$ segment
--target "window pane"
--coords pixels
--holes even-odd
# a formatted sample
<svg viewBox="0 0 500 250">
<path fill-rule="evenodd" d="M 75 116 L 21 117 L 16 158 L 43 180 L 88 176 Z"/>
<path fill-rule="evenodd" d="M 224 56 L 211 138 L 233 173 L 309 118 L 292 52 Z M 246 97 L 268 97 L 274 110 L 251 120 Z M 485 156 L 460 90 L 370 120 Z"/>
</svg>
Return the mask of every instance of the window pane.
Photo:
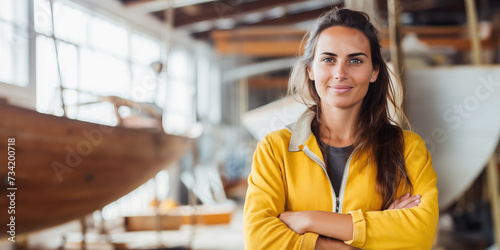
<svg viewBox="0 0 500 250">
<path fill-rule="evenodd" d="M 186 132 L 192 125 L 194 115 L 193 108 L 193 101 L 194 85 L 192 75 L 188 72 L 196 70 L 196 65 L 190 64 L 191 58 L 188 52 L 184 50 L 173 50 L 170 55 L 169 58 L 168 76 L 166 84 L 166 99 L 164 125 L 165 130 L 170 133 L 181 134 Z"/>
<path fill-rule="evenodd" d="M 128 34 L 127 30 L 123 27 L 114 23 L 108 21 L 97 17 L 90 18 L 89 27 L 89 37 L 90 45 L 93 47 L 110 53 L 121 58 L 128 58 Z"/>
<path fill-rule="evenodd" d="M 126 62 L 107 55 L 86 49 L 82 49 L 81 56 L 81 89 L 96 93 L 107 95 L 115 95 L 125 97 L 129 96 L 130 90 L 130 76 L 129 69 Z"/>
<path fill-rule="evenodd" d="M 28 2 L 25 0 L 0 0 L 0 69 L 0 82 L 23 86 L 27 86 L 29 81 L 28 68 L 29 52 L 28 33 Z"/>
<path fill-rule="evenodd" d="M 108 125 L 117 125 L 117 119 L 114 112 L 114 107 L 111 103 L 107 102 L 103 102 L 101 103 L 93 104 L 81 106 L 78 111 L 78 119 L 80 120 Z"/>
<path fill-rule="evenodd" d="M 7 23 L 11 23 L 22 27 L 28 27 L 28 2 L 25 0 L 0 0 L 0 20 Z"/>
<path fill-rule="evenodd" d="M 58 46 L 59 62 L 61 71 L 62 83 L 65 88 L 78 88 L 78 53 L 77 48 L 73 45 L 62 42 L 58 42 L 57 45 Z M 52 46 L 54 46 L 53 43 L 52 41 Z"/>
<path fill-rule="evenodd" d="M 52 39 L 41 36 L 37 36 L 37 72 L 36 103 L 37 111 L 59 115 L 63 114 L 61 106 L 60 97 L 59 83 L 57 75 L 56 61 L 55 56 L 53 41 Z"/>
<path fill-rule="evenodd" d="M 138 65 L 134 65 L 133 72 L 133 86 L 131 94 L 132 100 L 140 102 L 155 102 L 155 95 L 158 94 L 156 90 L 157 90 L 155 76 L 152 71 L 145 67 Z"/>
<path fill-rule="evenodd" d="M 160 61 L 161 55 L 161 51 L 160 47 L 159 42 L 152 39 L 146 36 L 142 35 L 134 34 L 131 41 L 132 49 L 132 60 L 141 64 L 149 65 L 153 62 Z"/>
<path fill-rule="evenodd" d="M 52 35 L 51 12 L 50 5 L 48 0 L 34 0 L 34 10 L 35 18 L 34 16 L 35 28 L 36 32 L 41 33 L 47 35 Z M 57 2 L 54 2 L 54 12 L 58 13 L 57 12 L 60 6 Z"/>
<path fill-rule="evenodd" d="M 77 44 L 84 44 L 86 37 L 86 23 L 89 17 L 81 11 L 77 9 L 73 8 L 69 6 L 62 6 L 58 5 L 58 10 L 55 14 L 55 35 L 59 38 Z"/>
</svg>

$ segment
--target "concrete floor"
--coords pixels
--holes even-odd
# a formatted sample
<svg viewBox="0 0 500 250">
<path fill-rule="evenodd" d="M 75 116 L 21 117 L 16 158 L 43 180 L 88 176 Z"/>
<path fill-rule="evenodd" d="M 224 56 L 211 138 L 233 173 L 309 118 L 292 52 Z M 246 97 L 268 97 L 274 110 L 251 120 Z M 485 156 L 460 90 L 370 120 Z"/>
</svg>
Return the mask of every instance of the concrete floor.
<svg viewBox="0 0 500 250">
<path fill-rule="evenodd" d="M 121 243 L 126 245 L 128 249 L 184 249 L 209 250 L 244 250 L 242 224 L 243 207 L 238 205 L 233 214 L 231 223 L 220 225 L 196 225 L 198 226 L 185 225 L 181 226 L 180 230 L 164 231 L 157 233 L 153 231 L 137 232 L 125 232 L 121 230 L 110 232 L 110 238 L 112 243 Z M 55 228 L 32 234 L 28 237 L 27 243 L 28 249 L 57 249 L 64 245 L 64 249 L 80 249 L 81 234 L 79 231 L 80 226 L 77 220 Z M 468 246 L 457 240 L 453 233 L 443 229 L 441 224 L 437 245 L 433 250 L 470 249 L 485 249 L 492 250 L 497 249 L 496 246 Z M 113 246 L 107 242 L 103 236 L 90 232 L 85 236 L 88 242 L 87 249 L 93 250 L 102 249 L 113 249 Z M 0 242 L 0 250 L 6 250 L 15 249 L 13 245 L 4 240 Z M 63 236 L 67 239 L 63 244 Z"/>
<path fill-rule="evenodd" d="M 243 206 L 237 206 L 232 216 L 230 224 L 210 225 L 182 225 L 179 230 L 165 231 L 158 233 L 154 231 L 134 232 L 124 232 L 123 229 L 114 230 L 108 234 L 111 242 L 126 245 L 127 249 L 167 249 L 171 248 L 180 249 L 213 250 L 237 250 L 244 249 L 242 226 Z M 64 245 L 63 249 L 80 249 L 80 244 L 82 237 L 80 230 L 80 225 L 78 221 L 73 221 L 57 227 L 31 234 L 30 234 L 25 242 L 25 246 L 30 249 L 59 249 Z M 87 249 L 91 250 L 104 249 L 114 249 L 105 236 L 92 232 L 86 233 Z M 14 245 L 6 241 L 0 241 L 0 250 L 6 250 L 15 249 Z M 17 249 L 21 248 L 19 244 Z"/>
</svg>

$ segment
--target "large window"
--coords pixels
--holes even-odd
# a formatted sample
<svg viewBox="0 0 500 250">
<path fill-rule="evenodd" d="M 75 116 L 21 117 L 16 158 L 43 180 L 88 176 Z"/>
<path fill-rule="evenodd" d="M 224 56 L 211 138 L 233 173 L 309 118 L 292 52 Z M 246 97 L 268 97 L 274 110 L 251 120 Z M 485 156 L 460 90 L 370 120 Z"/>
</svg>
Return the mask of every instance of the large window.
<svg viewBox="0 0 500 250">
<path fill-rule="evenodd" d="M 28 0 L 0 0 L 0 82 L 4 83 L 8 83 L 20 86 L 27 86 L 29 82 L 29 35 L 30 37 L 29 27 Z"/>
<path fill-rule="evenodd" d="M 159 84 L 150 67 L 151 62 L 161 61 L 161 45 L 159 40 L 155 38 L 130 29 L 127 25 L 102 16 L 97 15 L 67 1 L 54 1 L 54 27 L 52 27 L 50 5 L 49 0 L 34 0 L 35 8 L 35 30 L 40 34 L 36 39 L 37 62 L 37 110 L 48 113 L 53 113 L 59 115 L 63 113 L 61 101 L 64 100 L 67 110 L 67 115 L 72 118 L 113 125 L 117 122 L 113 112 L 113 106 L 109 103 L 96 103 L 82 106 L 77 104 L 95 102 L 102 96 L 114 95 L 142 102 L 155 102 L 155 88 L 149 86 Z M 56 58 L 56 45 L 58 51 L 60 72 L 59 76 Z M 61 100 L 60 84 L 60 78 L 64 87 L 63 96 Z M 56 39 L 51 38 L 53 28 Z"/>
<path fill-rule="evenodd" d="M 170 53 L 168 63 L 167 80 L 165 105 L 166 111 L 164 119 L 164 124 L 167 125 L 166 130 L 172 133 L 184 133 L 194 123 L 195 119 L 194 114 L 195 92 L 195 88 L 193 79 L 196 73 L 196 66 L 195 61 L 187 51 L 183 50 L 175 50 Z"/>
<path fill-rule="evenodd" d="M 0 0 L 0 84 L 11 84 L 24 87 L 29 85 L 31 79 L 36 85 L 36 96 L 30 99 L 36 101 L 36 109 L 40 112 L 58 115 L 63 115 L 63 101 L 66 107 L 67 117 L 98 123 L 113 125 L 117 123 L 113 106 L 109 103 L 99 101 L 104 96 L 113 95 L 139 102 L 155 103 L 164 110 L 164 126 L 167 132 L 178 134 L 186 133 L 196 120 L 195 92 L 198 57 L 190 54 L 191 49 L 183 44 L 174 45 L 168 59 L 158 35 L 150 35 L 137 30 L 126 21 L 112 15 L 106 16 L 94 12 L 68 0 L 53 0 L 52 9 L 49 0 Z M 156 62 L 167 62 L 162 73 L 154 72 L 151 68 L 151 64 Z M 30 63 L 30 59 L 36 59 L 36 63 Z M 204 73 L 209 74 L 207 64 Z M 207 80 L 202 84 L 211 84 Z M 203 79 L 210 79 L 207 74 Z"/>
</svg>

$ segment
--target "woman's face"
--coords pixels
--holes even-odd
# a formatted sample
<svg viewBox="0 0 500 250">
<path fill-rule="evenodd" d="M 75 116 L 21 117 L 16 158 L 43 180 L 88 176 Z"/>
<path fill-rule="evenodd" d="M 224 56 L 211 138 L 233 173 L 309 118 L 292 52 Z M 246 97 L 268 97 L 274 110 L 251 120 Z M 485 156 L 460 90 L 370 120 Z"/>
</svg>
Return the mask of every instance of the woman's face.
<svg viewBox="0 0 500 250">
<path fill-rule="evenodd" d="M 311 80 L 315 81 L 315 88 L 321 100 L 321 106 L 325 111 L 334 107 L 344 109 L 360 108 L 363 100 L 368 90 L 369 84 L 377 79 L 378 73 L 378 67 L 374 68 L 372 64 L 370 46 L 368 38 L 359 30 L 342 26 L 333 26 L 322 31 L 319 36 L 316 45 L 314 57 L 311 66 L 307 68 L 309 77 Z"/>
</svg>

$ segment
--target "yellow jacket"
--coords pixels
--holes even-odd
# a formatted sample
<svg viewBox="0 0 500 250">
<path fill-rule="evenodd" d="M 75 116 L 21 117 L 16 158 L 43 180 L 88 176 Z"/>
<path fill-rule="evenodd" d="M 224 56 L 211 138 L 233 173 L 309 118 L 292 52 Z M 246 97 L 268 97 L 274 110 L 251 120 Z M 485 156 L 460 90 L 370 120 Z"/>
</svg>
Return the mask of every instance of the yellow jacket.
<svg viewBox="0 0 500 250">
<path fill-rule="evenodd" d="M 380 211 L 382 204 L 382 197 L 375 191 L 376 179 L 376 166 L 367 160 L 367 155 L 355 151 L 348 159 L 341 186 L 340 194 L 336 195 L 329 181 L 321 152 L 315 137 L 310 128 L 314 113 L 307 110 L 292 128 L 275 131 L 266 136 L 258 145 L 253 159 L 252 170 L 248 179 L 249 185 L 244 210 L 244 236 L 246 249 L 314 249 L 318 235 L 314 233 L 296 234 L 277 218 L 284 211 L 320 210 L 352 214 L 354 228 L 352 241 L 344 242 L 355 247 L 366 249 L 430 249 L 435 235 L 439 215 L 438 204 L 438 191 L 436 185 L 437 177 L 433 169 L 431 158 L 423 140 L 415 133 L 404 130 L 404 140 L 405 144 L 404 155 L 408 174 L 413 185 L 414 193 L 422 195 L 421 201 L 418 207 Z M 400 187 L 397 198 L 404 194 Z"/>
</svg>

